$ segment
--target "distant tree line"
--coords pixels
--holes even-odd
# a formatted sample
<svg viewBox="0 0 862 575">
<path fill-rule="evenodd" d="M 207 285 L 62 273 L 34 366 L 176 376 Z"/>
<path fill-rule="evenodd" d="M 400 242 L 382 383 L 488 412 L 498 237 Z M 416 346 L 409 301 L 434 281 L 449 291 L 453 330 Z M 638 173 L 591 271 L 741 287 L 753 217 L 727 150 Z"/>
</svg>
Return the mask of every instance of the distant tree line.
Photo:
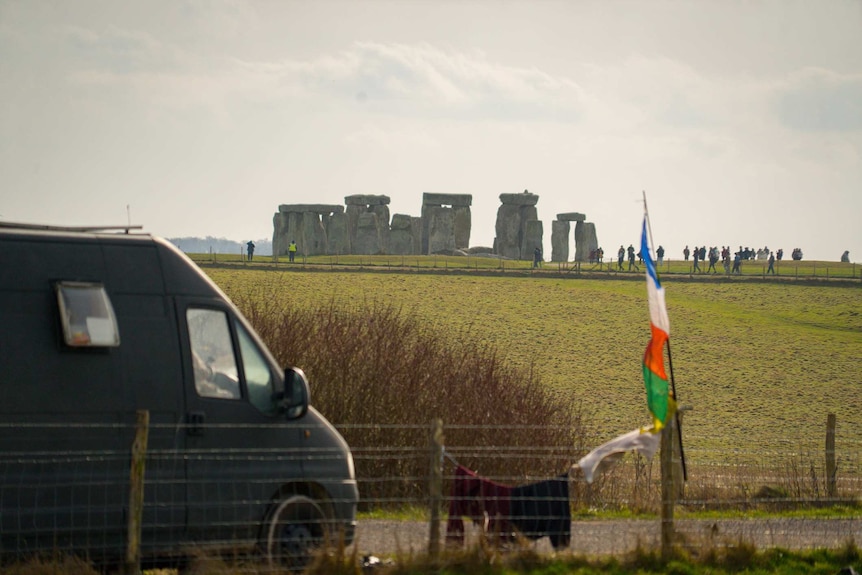
<svg viewBox="0 0 862 575">
<path fill-rule="evenodd" d="M 196 237 L 166 238 L 185 253 L 200 253 L 237 254 L 246 252 L 246 246 L 248 239 L 241 242 L 231 240 L 224 238 L 216 238 L 209 236 L 204 238 Z M 272 255 L 272 242 L 268 239 L 254 239 L 255 255 L 266 256 Z"/>
</svg>

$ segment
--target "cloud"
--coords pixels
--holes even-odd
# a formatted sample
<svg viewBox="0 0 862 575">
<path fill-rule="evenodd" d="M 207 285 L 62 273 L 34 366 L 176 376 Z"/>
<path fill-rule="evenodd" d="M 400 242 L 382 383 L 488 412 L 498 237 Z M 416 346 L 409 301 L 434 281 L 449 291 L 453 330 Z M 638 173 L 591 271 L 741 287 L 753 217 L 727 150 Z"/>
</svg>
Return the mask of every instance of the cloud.
<svg viewBox="0 0 862 575">
<path fill-rule="evenodd" d="M 369 111 L 381 114 L 478 120 L 575 121 L 579 118 L 584 93 L 573 80 L 534 69 L 511 67 L 488 61 L 484 54 L 449 51 L 427 44 L 391 44 L 359 42 L 339 54 L 305 61 L 261 62 L 236 61 L 239 65 L 273 88 L 270 94 L 307 93 L 362 105 Z"/>
<path fill-rule="evenodd" d="M 178 66 L 177 54 L 147 33 L 122 29 L 115 26 L 108 26 L 101 34 L 91 29 L 70 25 L 66 30 L 66 44 L 71 50 L 70 56 L 77 60 L 77 65 L 81 68 L 121 75 L 135 73 L 173 70 L 178 72 L 182 67 Z"/>
<path fill-rule="evenodd" d="M 806 132 L 845 132 L 862 130 L 862 74 L 840 74 L 832 71 L 820 69 L 806 69 L 794 75 L 782 86 L 777 89 L 773 97 L 775 113 L 783 125 L 791 129 Z"/>
</svg>

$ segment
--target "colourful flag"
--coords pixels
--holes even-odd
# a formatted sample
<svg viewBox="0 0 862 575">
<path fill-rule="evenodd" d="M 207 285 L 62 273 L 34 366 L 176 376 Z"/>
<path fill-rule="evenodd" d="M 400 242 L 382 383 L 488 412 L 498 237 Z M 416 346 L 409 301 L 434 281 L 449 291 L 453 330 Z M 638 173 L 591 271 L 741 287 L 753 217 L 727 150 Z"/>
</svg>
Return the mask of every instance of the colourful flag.
<svg viewBox="0 0 862 575">
<path fill-rule="evenodd" d="M 626 451 L 636 451 L 648 458 L 652 457 L 659 447 L 661 434 L 651 427 L 650 429 L 637 429 L 616 438 L 598 447 L 579 460 L 576 465 L 581 468 L 588 483 L 592 483 L 595 474 L 615 463 Z"/>
<path fill-rule="evenodd" d="M 665 301 L 665 293 L 659 281 L 656 269 L 650 252 L 647 231 L 647 220 L 645 216 L 642 230 L 641 253 L 645 263 L 648 301 L 650 314 L 651 338 L 646 348 L 643 361 L 643 372 L 648 408 L 654 419 L 654 429 L 660 431 L 672 413 L 673 400 L 669 398 L 668 377 L 664 367 L 663 350 L 669 336 L 669 322 Z"/>
</svg>

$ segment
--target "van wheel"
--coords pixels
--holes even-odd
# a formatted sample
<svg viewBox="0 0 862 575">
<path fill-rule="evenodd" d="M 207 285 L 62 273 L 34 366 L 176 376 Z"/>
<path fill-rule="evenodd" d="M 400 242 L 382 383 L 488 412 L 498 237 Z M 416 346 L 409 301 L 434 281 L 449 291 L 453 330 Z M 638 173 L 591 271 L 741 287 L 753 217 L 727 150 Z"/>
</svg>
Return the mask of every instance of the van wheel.
<svg viewBox="0 0 862 575">
<path fill-rule="evenodd" d="M 281 501 L 270 516 L 266 542 L 266 555 L 271 567 L 285 567 L 293 571 L 302 570 L 308 565 L 314 551 L 322 546 L 326 539 L 326 516 L 315 501 L 305 496 L 295 495 Z"/>
</svg>

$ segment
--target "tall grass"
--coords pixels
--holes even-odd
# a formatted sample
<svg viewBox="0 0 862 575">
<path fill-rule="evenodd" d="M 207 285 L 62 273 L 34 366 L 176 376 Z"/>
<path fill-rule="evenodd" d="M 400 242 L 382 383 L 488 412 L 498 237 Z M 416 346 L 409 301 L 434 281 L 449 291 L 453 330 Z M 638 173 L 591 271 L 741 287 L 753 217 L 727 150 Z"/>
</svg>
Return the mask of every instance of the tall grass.
<svg viewBox="0 0 862 575">
<path fill-rule="evenodd" d="M 242 293 L 233 298 L 281 364 L 301 366 L 311 381 L 313 404 L 332 421 L 338 423 L 349 444 L 363 447 L 356 455 L 357 477 L 364 482 L 363 499 L 376 500 L 419 499 L 427 490 L 428 458 L 404 456 L 396 448 L 428 445 L 429 422 L 440 417 L 446 425 L 446 446 L 466 446 L 482 452 L 482 474 L 504 478 L 561 474 L 582 454 L 577 452 L 589 425 L 574 396 L 549 391 L 533 369 L 514 367 L 494 347 L 479 342 L 467 325 L 455 334 L 446 334 L 393 306 L 379 303 L 338 305 L 334 300 L 301 309 L 282 305 L 276 293 Z M 487 457 L 502 446 L 526 451 L 541 448 L 542 458 Z M 471 467 L 478 462 L 467 453 L 459 462 Z"/>
</svg>

